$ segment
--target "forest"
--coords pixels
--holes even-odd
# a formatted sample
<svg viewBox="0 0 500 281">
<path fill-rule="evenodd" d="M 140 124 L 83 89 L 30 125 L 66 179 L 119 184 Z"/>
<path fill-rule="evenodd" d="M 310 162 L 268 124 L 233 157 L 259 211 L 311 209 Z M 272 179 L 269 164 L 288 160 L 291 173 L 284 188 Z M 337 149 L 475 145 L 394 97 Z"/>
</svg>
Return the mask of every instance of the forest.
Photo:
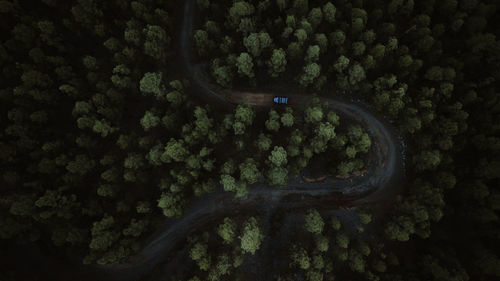
<svg viewBox="0 0 500 281">
<path fill-rule="evenodd" d="M 0 0 L 0 280 L 86 280 L 76 269 L 103 273 L 94 280 L 166 280 L 170 281 L 239 280 L 389 280 L 484 281 L 500 279 L 500 0 L 173 0 L 102 1 L 90 0 Z M 328 196 L 308 196 L 292 190 L 295 185 L 305 189 L 367 179 L 382 151 L 374 130 L 333 108 L 332 100 L 358 105 L 388 126 L 402 152 L 404 179 L 395 185 L 399 193 L 388 200 L 361 204 L 333 190 Z M 163 230 L 165 234 L 165 251 L 137 268 Z M 55 267 L 30 267 L 26 260 L 40 251 L 43 260 L 54 262 Z M 289 97 L 289 105 L 276 105 L 262 93 Z M 183 48 L 189 20 L 193 19 L 188 48 Z M 117 273 L 120 266 L 131 268 L 128 279 Z M 364 197 L 353 189 L 341 193 Z M 221 95 L 213 98 L 204 87 Z M 383 185 L 369 188 L 384 191 Z"/>
</svg>

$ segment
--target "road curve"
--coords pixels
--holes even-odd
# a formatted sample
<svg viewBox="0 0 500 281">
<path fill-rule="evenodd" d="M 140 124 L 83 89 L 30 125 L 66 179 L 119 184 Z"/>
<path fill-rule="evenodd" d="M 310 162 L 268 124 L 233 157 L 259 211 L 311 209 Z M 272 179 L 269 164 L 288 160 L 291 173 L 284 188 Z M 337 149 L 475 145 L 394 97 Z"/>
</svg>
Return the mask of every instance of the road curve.
<svg viewBox="0 0 500 281">
<path fill-rule="evenodd" d="M 371 155 L 367 173 L 361 176 L 343 180 L 330 179 L 325 182 L 310 184 L 305 183 L 298 177 L 293 178 L 286 187 L 279 189 L 260 183 L 250 189 L 247 197 L 243 199 L 234 199 L 232 194 L 224 193 L 220 188 L 215 192 L 201 198 L 192 204 L 183 217 L 176 220 L 168 220 L 150 238 L 137 256 L 127 264 L 94 267 L 94 269 L 107 276 L 107 280 L 135 280 L 151 271 L 173 247 L 190 233 L 205 223 L 219 217 L 230 216 L 237 210 L 260 210 L 264 213 L 269 213 L 270 209 L 283 208 L 291 209 L 306 208 L 313 205 L 317 208 L 335 209 L 341 207 L 349 207 L 378 202 L 396 195 L 399 191 L 400 183 L 404 176 L 404 171 L 400 143 L 387 123 L 377 118 L 361 105 L 328 98 L 319 98 L 328 103 L 330 108 L 343 118 L 354 121 L 363 126 L 372 139 Z M 232 106 L 243 102 L 258 107 L 269 107 L 272 103 L 273 93 L 240 91 L 223 89 L 210 83 L 201 66 L 192 63 L 191 46 L 195 0 L 185 0 L 184 16 L 180 39 L 180 50 L 185 63 L 185 71 L 197 93 L 210 98 L 213 103 L 224 104 Z M 286 95 L 297 104 L 308 102 L 308 97 L 296 94 Z M 299 200 L 289 200 L 294 198 Z"/>
</svg>

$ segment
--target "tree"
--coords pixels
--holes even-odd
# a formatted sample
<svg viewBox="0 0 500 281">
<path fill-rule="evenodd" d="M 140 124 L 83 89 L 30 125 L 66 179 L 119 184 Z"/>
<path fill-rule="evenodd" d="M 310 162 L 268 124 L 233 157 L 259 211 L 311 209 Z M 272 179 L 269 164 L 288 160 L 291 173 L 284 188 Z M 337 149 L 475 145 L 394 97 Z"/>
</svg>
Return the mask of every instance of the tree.
<svg viewBox="0 0 500 281">
<path fill-rule="evenodd" d="M 215 59 L 212 63 L 212 74 L 218 84 L 224 87 L 231 87 L 233 78 L 233 72 L 229 66 L 225 65 L 221 65 L 219 64 L 219 60 Z"/>
<path fill-rule="evenodd" d="M 241 181 L 236 184 L 236 190 L 235 197 L 238 198 L 246 197 L 248 193 L 247 184 L 245 182 Z"/>
<path fill-rule="evenodd" d="M 316 27 L 320 25 L 323 19 L 323 14 L 321 8 L 314 8 L 309 11 L 308 18 L 307 18 L 310 23 L 311 23 L 313 27 Z"/>
<path fill-rule="evenodd" d="M 92 170 L 96 165 L 95 161 L 90 158 L 86 155 L 82 154 L 78 154 L 80 155 L 76 155 L 74 160 L 69 162 L 66 166 L 66 168 L 69 172 L 81 175 L 82 176 L 86 174 Z"/>
<path fill-rule="evenodd" d="M 250 78 L 254 78 L 253 68 L 253 64 L 251 56 L 247 53 L 246 54 L 245 52 L 240 54 L 240 55 L 236 60 L 236 64 L 235 64 L 237 68 L 239 73 L 246 76 Z"/>
<path fill-rule="evenodd" d="M 303 73 L 299 78 L 299 84 L 305 87 L 313 83 L 314 80 L 319 77 L 321 70 L 321 66 L 316 63 L 310 63 L 303 67 Z"/>
<path fill-rule="evenodd" d="M 230 23 L 234 26 L 232 27 L 236 27 L 240 25 L 241 18 L 246 17 L 252 15 L 255 11 L 255 9 L 253 5 L 245 1 L 240 1 L 238 2 L 234 2 L 230 9 L 229 10 L 229 17 Z"/>
<path fill-rule="evenodd" d="M 358 216 L 360 220 L 363 224 L 369 224 L 371 222 L 372 218 L 372 216 L 371 215 L 364 212 L 360 212 L 359 211 Z"/>
<path fill-rule="evenodd" d="M 118 130 L 118 129 L 111 126 L 105 119 L 100 119 L 102 120 L 95 120 L 92 127 L 92 131 L 101 135 L 101 137 L 106 137 L 110 134 Z"/>
<path fill-rule="evenodd" d="M 257 167 L 257 163 L 251 158 L 247 158 L 243 164 L 242 162 L 239 166 L 240 172 L 240 180 L 244 180 L 250 184 L 252 184 L 256 183 L 260 176 L 260 173 Z"/>
<path fill-rule="evenodd" d="M 294 36 L 296 37 L 299 44 L 304 44 L 304 43 L 307 39 L 307 33 L 305 29 L 301 28 L 299 28 L 294 32 Z"/>
<path fill-rule="evenodd" d="M 259 151 L 261 151 L 261 152 L 269 150 L 271 146 L 272 142 L 270 138 L 262 133 L 258 136 L 258 137 L 255 143 Z"/>
<path fill-rule="evenodd" d="M 366 78 L 365 72 L 362 66 L 361 65 L 356 63 L 356 64 L 351 65 L 351 66 L 349 69 L 349 83 L 352 85 L 354 85 L 362 81 Z"/>
<path fill-rule="evenodd" d="M 352 248 L 349 252 L 349 265 L 351 269 L 355 272 L 363 273 L 365 270 L 365 262 L 362 255 L 357 251 L 353 249 Z"/>
<path fill-rule="evenodd" d="M 319 46 L 321 54 L 322 53 L 326 53 L 328 49 L 328 41 L 327 36 L 323 33 L 317 33 L 314 38 L 314 42 Z"/>
<path fill-rule="evenodd" d="M 322 218 L 318 211 L 314 209 L 309 209 L 305 217 L 305 229 L 309 232 L 317 234 L 321 234 L 323 230 L 324 226 L 324 223 Z"/>
<path fill-rule="evenodd" d="M 269 67 L 268 72 L 271 76 L 272 77 L 278 77 L 281 73 L 285 72 L 287 63 L 286 56 L 286 54 L 284 50 L 280 48 L 281 49 L 274 49 L 270 59 L 267 63 Z"/>
<path fill-rule="evenodd" d="M 153 94 L 156 96 L 160 96 L 162 92 L 162 88 L 161 84 L 162 78 L 162 74 L 161 72 L 153 73 L 149 72 L 144 74 L 144 75 L 140 81 L 140 90 L 143 95 L 146 95 Z"/>
<path fill-rule="evenodd" d="M 148 201 L 139 201 L 136 206 L 136 212 L 139 214 L 145 214 L 150 213 L 152 212 L 150 204 Z"/>
<path fill-rule="evenodd" d="M 166 163 L 170 163 L 172 161 L 179 162 L 184 161 L 189 154 L 188 150 L 184 147 L 185 144 L 183 140 L 178 140 L 171 138 L 165 147 L 165 151 L 163 153 L 161 157 L 161 160 Z"/>
<path fill-rule="evenodd" d="M 322 8 L 324 20 L 329 23 L 331 24 L 335 23 L 336 8 L 331 2 L 327 2 Z"/>
<path fill-rule="evenodd" d="M 283 167 L 272 166 L 268 173 L 268 178 L 271 185 L 278 185 L 282 186 L 286 185 L 288 170 Z"/>
<path fill-rule="evenodd" d="M 434 169 L 440 164 L 441 160 L 441 153 L 437 150 L 426 150 L 419 153 L 413 158 L 413 162 L 418 170 L 432 170 Z"/>
<path fill-rule="evenodd" d="M 318 106 L 313 106 L 315 107 L 309 107 L 305 109 L 305 121 L 309 123 L 315 123 L 320 122 L 323 118 L 323 112 L 322 108 Z"/>
<path fill-rule="evenodd" d="M 310 257 L 307 254 L 307 253 L 305 249 L 301 247 L 293 246 L 292 251 L 291 257 L 294 264 L 298 265 L 301 269 L 305 270 L 309 269 L 311 261 Z"/>
<path fill-rule="evenodd" d="M 319 235 L 315 237 L 316 249 L 320 251 L 321 252 L 325 252 L 328 250 L 329 246 L 329 242 L 328 238 L 322 235 Z"/>
<path fill-rule="evenodd" d="M 196 242 L 191 248 L 189 252 L 191 259 L 197 262 L 198 265 L 201 270 L 205 271 L 209 270 L 211 262 L 210 255 L 209 257 L 208 250 L 208 245 L 204 243 L 200 242 Z"/>
<path fill-rule="evenodd" d="M 388 238 L 392 240 L 405 241 L 409 241 L 409 236 L 415 232 L 414 224 L 409 217 L 405 216 L 399 216 L 392 221 L 388 223 L 386 227 L 385 232 Z"/>
<path fill-rule="evenodd" d="M 260 247 L 262 241 L 264 237 L 261 233 L 256 217 L 251 217 L 244 223 L 243 227 L 242 234 L 239 238 L 241 242 L 241 248 L 244 253 L 249 253 L 253 255 Z"/>
<path fill-rule="evenodd" d="M 266 120 L 265 125 L 268 130 L 276 132 L 280 130 L 279 114 L 273 109 L 272 108 L 269 112 L 269 118 L 270 119 Z"/>
<path fill-rule="evenodd" d="M 292 127 L 294 123 L 294 121 L 293 110 L 289 107 L 287 107 L 281 117 L 281 123 L 286 127 Z"/>
<path fill-rule="evenodd" d="M 155 59 L 160 60 L 164 60 L 167 54 L 166 49 L 170 43 L 170 39 L 165 31 L 162 27 L 155 25 L 147 25 L 147 27 L 143 29 L 143 33 L 145 38 L 144 45 L 144 53 L 149 56 Z"/>
<path fill-rule="evenodd" d="M 118 233 L 111 230 L 111 229 L 115 223 L 113 216 L 105 214 L 100 221 L 95 221 L 92 225 L 91 232 L 92 238 L 89 245 L 89 248 L 95 250 L 106 250 L 118 239 L 119 235 Z"/>
<path fill-rule="evenodd" d="M 174 107 L 179 107 L 184 101 L 186 97 L 183 94 L 183 93 L 177 90 L 174 90 L 167 93 L 166 98 L 169 103 Z"/>
<path fill-rule="evenodd" d="M 283 147 L 279 146 L 275 146 L 271 154 L 268 158 L 271 163 L 276 166 L 279 167 L 283 166 L 287 164 L 287 155 L 286 151 Z"/>
<path fill-rule="evenodd" d="M 292 7 L 296 15 L 301 16 L 302 16 L 306 15 L 309 10 L 308 0 L 293 0 L 292 5 Z"/>
<path fill-rule="evenodd" d="M 267 32 L 260 32 L 258 33 L 251 33 L 246 37 L 243 40 L 244 45 L 249 53 L 255 58 L 255 57 L 259 57 L 264 49 L 270 47 L 272 43 L 272 39 L 271 38 Z"/>
<path fill-rule="evenodd" d="M 123 164 L 125 168 L 130 169 L 134 169 L 136 170 L 145 165 L 144 164 L 143 160 L 144 158 L 141 154 L 137 153 L 128 153 L 127 157 L 124 160 Z"/>
<path fill-rule="evenodd" d="M 315 132 L 317 136 L 326 142 L 327 142 L 335 137 L 335 127 L 331 124 L 328 122 L 322 122 L 315 128 Z"/>
<path fill-rule="evenodd" d="M 412 59 L 411 55 L 407 54 L 400 57 L 398 61 L 398 65 L 402 68 L 406 68 L 410 67 L 413 63 L 413 59 Z"/>
<path fill-rule="evenodd" d="M 127 227 L 123 229 L 122 233 L 126 236 L 138 237 L 146 230 L 149 223 L 149 221 L 147 220 L 138 220 L 134 218 L 133 217 L 130 223 Z"/>
<path fill-rule="evenodd" d="M 358 57 L 364 54 L 366 47 L 364 43 L 360 41 L 359 41 L 352 43 L 353 54 L 354 56 L 358 56 Z"/>
<path fill-rule="evenodd" d="M 221 174 L 221 178 L 220 182 L 223 186 L 224 191 L 235 191 L 236 189 L 236 181 L 233 176 L 223 174 L 222 176 Z"/>
<path fill-rule="evenodd" d="M 433 66 L 427 70 L 424 76 L 427 80 L 434 81 L 442 81 L 443 79 L 443 70 L 441 67 L 437 66 Z"/>
<path fill-rule="evenodd" d="M 167 217 L 178 217 L 182 215 L 183 211 L 184 200 L 181 194 L 176 194 L 169 192 L 166 192 L 162 193 L 160 198 L 157 202 L 157 206 L 161 209 L 163 210 L 163 214 Z"/>
<path fill-rule="evenodd" d="M 243 123 L 243 124 L 248 126 L 252 124 L 255 117 L 255 113 L 251 107 L 247 105 L 241 105 L 241 104 L 236 107 L 234 115 L 235 119 Z"/>
<path fill-rule="evenodd" d="M 318 45 L 311 45 L 313 46 L 309 46 L 306 52 L 306 57 L 304 58 L 307 63 L 315 62 L 319 60 L 320 48 Z"/>
<path fill-rule="evenodd" d="M 208 33 L 204 30 L 199 29 L 194 32 L 194 34 L 193 39 L 199 55 L 201 56 L 205 56 L 206 55 L 215 47 L 215 43 L 211 40 L 210 41 Z"/>
<path fill-rule="evenodd" d="M 352 19 L 351 30 L 353 34 L 359 34 L 365 28 L 365 24 L 363 20 L 364 19 L 358 18 L 354 18 Z"/>
<path fill-rule="evenodd" d="M 208 276 L 208 280 L 213 281 L 221 280 L 221 276 L 229 274 L 231 266 L 231 264 L 229 260 L 229 256 L 227 254 L 223 254 L 221 255 L 220 255 L 216 264 L 209 272 Z"/>
<path fill-rule="evenodd" d="M 384 57 L 384 56 L 386 52 L 386 48 L 385 46 L 381 44 L 377 44 L 370 50 L 370 54 L 377 60 L 379 60 Z"/>
<path fill-rule="evenodd" d="M 337 61 L 333 66 L 333 67 L 338 73 L 342 73 L 348 66 L 350 62 L 350 60 L 346 57 L 342 55 L 337 59 Z"/>
<path fill-rule="evenodd" d="M 148 131 L 153 128 L 159 125 L 160 121 L 160 118 L 150 111 L 146 111 L 143 117 L 141 118 L 140 123 L 142 127 L 143 127 L 145 131 Z"/>
<path fill-rule="evenodd" d="M 223 223 L 218 226 L 217 231 L 218 235 L 222 238 L 225 244 L 229 244 L 232 243 L 235 237 L 236 233 L 236 225 L 232 219 L 228 217 L 225 217 Z"/>
<path fill-rule="evenodd" d="M 298 42 L 292 42 L 288 45 L 287 49 L 287 53 L 289 57 L 293 60 L 297 60 L 301 58 L 302 52 L 303 52 L 301 44 Z"/>
</svg>

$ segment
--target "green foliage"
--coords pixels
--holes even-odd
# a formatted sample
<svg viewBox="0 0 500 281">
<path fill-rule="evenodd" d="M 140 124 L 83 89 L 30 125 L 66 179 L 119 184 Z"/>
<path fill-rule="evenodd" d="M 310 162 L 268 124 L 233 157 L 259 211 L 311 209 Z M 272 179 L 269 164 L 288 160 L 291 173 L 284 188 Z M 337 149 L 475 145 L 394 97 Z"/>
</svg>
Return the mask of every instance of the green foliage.
<svg viewBox="0 0 500 281">
<path fill-rule="evenodd" d="M 233 74 L 232 70 L 229 66 L 225 65 L 220 65 L 220 61 L 215 59 L 212 63 L 212 73 L 215 79 L 218 84 L 224 87 L 230 87 L 232 84 L 233 78 Z"/>
<path fill-rule="evenodd" d="M 174 194 L 169 192 L 165 192 L 161 194 L 161 195 L 157 205 L 163 211 L 163 215 L 167 216 L 168 217 L 178 217 L 182 215 L 183 211 L 183 207 L 184 201 L 182 195 L 178 194 Z"/>
<path fill-rule="evenodd" d="M 292 255 L 291 253 L 293 263 L 299 266 L 300 269 L 306 270 L 310 267 L 311 261 L 310 257 L 308 255 L 304 248 L 294 247 L 292 249 Z"/>
<path fill-rule="evenodd" d="M 209 39 L 209 37 L 208 32 L 199 29 L 195 31 L 194 36 L 194 41 L 198 51 L 199 56 L 203 56 L 207 54 L 213 49 L 215 45 L 213 41 Z"/>
<path fill-rule="evenodd" d="M 366 77 L 365 71 L 364 71 L 363 67 L 359 64 L 353 64 L 349 69 L 349 82 L 351 85 L 355 85 L 360 82 L 364 80 Z"/>
<path fill-rule="evenodd" d="M 269 112 L 269 118 L 265 123 L 266 128 L 270 131 L 274 131 L 275 132 L 279 131 L 280 128 L 279 115 L 274 109 L 271 109 Z"/>
<path fill-rule="evenodd" d="M 238 73 L 246 76 L 250 78 L 252 78 L 255 76 L 253 70 L 253 66 L 252 57 L 247 53 L 242 53 L 238 56 L 236 60 L 236 64 L 235 64 L 238 70 Z"/>
<path fill-rule="evenodd" d="M 251 107 L 244 105 L 238 105 L 235 110 L 234 116 L 236 120 L 237 120 L 248 126 L 252 124 L 255 117 L 255 113 Z"/>
<path fill-rule="evenodd" d="M 247 50 L 253 57 L 257 57 L 261 56 L 262 51 L 267 48 L 271 46 L 272 42 L 272 40 L 267 32 L 260 32 L 258 33 L 251 33 L 246 37 L 243 39 L 243 43 Z"/>
<path fill-rule="evenodd" d="M 268 62 L 269 69 L 268 72 L 272 77 L 278 77 L 281 73 L 285 72 L 287 64 L 286 55 L 285 51 L 283 49 L 279 48 L 280 49 L 274 49 L 270 59 Z"/>
<path fill-rule="evenodd" d="M 324 223 L 322 218 L 318 211 L 314 209 L 309 209 L 305 217 L 305 229 L 309 232 L 317 234 L 321 234 L 323 230 L 324 226 Z"/>
<path fill-rule="evenodd" d="M 164 60 L 167 55 L 166 49 L 170 43 L 170 39 L 167 35 L 165 30 L 161 27 L 156 25 L 147 25 L 147 27 L 143 29 L 143 34 L 145 39 L 143 49 L 144 47 L 144 53 L 149 56 L 157 60 Z"/>
<path fill-rule="evenodd" d="M 142 127 L 143 127 L 145 131 L 148 131 L 153 128 L 159 125 L 160 123 L 160 118 L 151 112 L 150 111 L 146 111 L 143 117 L 141 118 L 140 123 Z"/>
<path fill-rule="evenodd" d="M 314 106 L 316 107 L 310 107 L 306 108 L 305 113 L 305 121 L 311 123 L 315 123 L 320 122 L 323 118 L 323 111 L 320 107 Z"/>
<path fill-rule="evenodd" d="M 261 151 L 266 151 L 270 149 L 272 143 L 271 139 L 267 136 L 261 133 L 258 137 L 256 141 L 256 145 L 260 152 Z"/>
<path fill-rule="evenodd" d="M 322 8 L 323 14 L 323 16 L 325 21 L 331 24 L 335 23 L 336 8 L 331 2 L 326 2 Z"/>
<path fill-rule="evenodd" d="M 342 55 L 337 59 L 337 60 L 333 67 L 337 72 L 341 73 L 349 66 L 350 60 L 346 57 Z"/>
<path fill-rule="evenodd" d="M 257 167 L 257 163 L 251 158 L 247 158 L 243 164 L 242 162 L 239 166 L 240 172 L 240 179 L 245 181 L 249 184 L 253 184 L 257 182 L 260 176 L 260 172 Z"/>
<path fill-rule="evenodd" d="M 255 9 L 253 5 L 247 2 L 243 1 L 237 1 L 239 2 L 234 2 L 232 6 L 229 10 L 229 18 L 232 25 L 237 26 L 239 25 L 242 18 L 248 16 L 252 15 L 255 11 Z"/>
<path fill-rule="evenodd" d="M 132 219 L 129 226 L 123 230 L 123 234 L 126 236 L 130 236 L 137 237 L 141 235 L 146 229 L 146 226 L 147 228 L 149 222 L 146 220 L 140 220 Z"/>
<path fill-rule="evenodd" d="M 261 243 L 264 237 L 261 232 L 257 221 L 255 217 L 251 217 L 244 223 L 243 227 L 242 234 L 239 238 L 241 242 L 241 248 L 244 253 L 249 253 L 254 255 L 256 251 L 260 248 Z"/>
<path fill-rule="evenodd" d="M 283 166 L 287 164 L 287 155 L 286 151 L 283 147 L 279 146 L 275 146 L 270 155 L 268 158 L 269 160 L 274 166 L 279 167 Z"/>
<path fill-rule="evenodd" d="M 223 239 L 224 243 L 228 243 L 226 244 L 232 243 L 236 235 L 236 225 L 231 218 L 227 217 L 225 217 L 223 223 L 218 226 L 217 230 L 217 234 Z"/>
<path fill-rule="evenodd" d="M 189 252 L 191 259 L 195 261 L 200 269 L 201 270 L 205 271 L 209 270 L 211 263 L 211 259 L 208 253 L 208 245 L 204 243 L 200 242 L 196 242 L 191 248 Z"/>
<path fill-rule="evenodd" d="M 315 241 L 316 245 L 316 249 L 321 252 L 326 252 L 329 248 L 329 242 L 328 238 L 322 235 L 318 235 L 317 237 L 316 235 Z"/>
<path fill-rule="evenodd" d="M 316 63 L 313 62 L 306 65 L 303 69 L 303 73 L 299 78 L 299 83 L 303 86 L 305 87 L 313 83 L 315 79 L 319 77 L 321 70 L 321 66 Z"/>
<path fill-rule="evenodd" d="M 282 123 L 284 127 L 292 127 L 294 123 L 294 120 L 293 111 L 291 108 L 287 107 L 285 112 L 282 114 L 281 119 L 281 123 Z"/>
<path fill-rule="evenodd" d="M 163 153 L 161 157 L 161 161 L 168 163 L 175 161 L 177 162 L 184 161 L 188 155 L 189 151 L 185 148 L 185 144 L 183 140 L 178 140 L 171 138 L 165 147 L 165 151 Z"/>
<path fill-rule="evenodd" d="M 288 170 L 282 167 L 280 167 L 274 166 L 269 169 L 268 174 L 269 184 L 274 185 L 285 186 L 287 182 Z"/>
<path fill-rule="evenodd" d="M 315 62 L 319 60 L 320 48 L 318 45 L 311 45 L 313 46 L 309 46 L 306 52 L 305 61 L 310 63 L 311 62 Z"/>
</svg>

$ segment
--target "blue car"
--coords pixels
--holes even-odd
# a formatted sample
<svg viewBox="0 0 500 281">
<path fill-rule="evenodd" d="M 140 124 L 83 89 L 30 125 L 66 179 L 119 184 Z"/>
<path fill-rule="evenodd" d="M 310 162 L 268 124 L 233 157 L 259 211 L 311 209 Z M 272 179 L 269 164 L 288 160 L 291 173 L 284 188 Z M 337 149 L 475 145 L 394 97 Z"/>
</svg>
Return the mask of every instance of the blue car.
<svg viewBox="0 0 500 281">
<path fill-rule="evenodd" d="M 274 97 L 273 101 L 275 102 L 273 103 L 280 104 L 287 104 L 288 102 L 288 97 L 281 97 L 277 96 L 279 97 Z"/>
</svg>

